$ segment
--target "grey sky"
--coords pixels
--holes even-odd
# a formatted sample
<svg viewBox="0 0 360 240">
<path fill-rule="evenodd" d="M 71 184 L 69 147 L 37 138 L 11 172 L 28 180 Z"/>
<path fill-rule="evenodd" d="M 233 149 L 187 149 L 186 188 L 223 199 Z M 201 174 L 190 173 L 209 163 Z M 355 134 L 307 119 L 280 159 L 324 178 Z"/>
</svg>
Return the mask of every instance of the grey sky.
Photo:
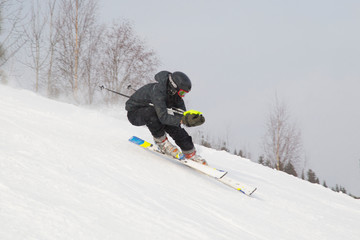
<svg viewBox="0 0 360 240">
<path fill-rule="evenodd" d="M 162 64 L 159 70 L 165 69 L 171 71 L 179 70 L 185 72 L 193 80 L 193 91 L 187 95 L 188 107 L 204 112 L 207 121 L 203 129 L 221 137 L 228 137 L 232 147 L 245 148 L 252 153 L 253 159 L 257 160 L 261 138 L 265 131 L 264 126 L 269 108 L 275 93 L 287 104 L 293 118 L 301 129 L 307 157 L 307 166 L 315 170 L 321 180 L 327 180 L 328 185 L 341 184 L 354 194 L 360 195 L 360 75 L 360 2 L 347 0 L 291 1 L 287 0 L 261 1 L 252 1 L 228 0 L 220 1 L 200 0 L 164 1 L 129 0 L 125 1 L 111 0 L 99 1 L 102 19 L 107 22 L 123 18 L 128 19 L 134 24 L 135 30 L 159 56 Z"/>
</svg>

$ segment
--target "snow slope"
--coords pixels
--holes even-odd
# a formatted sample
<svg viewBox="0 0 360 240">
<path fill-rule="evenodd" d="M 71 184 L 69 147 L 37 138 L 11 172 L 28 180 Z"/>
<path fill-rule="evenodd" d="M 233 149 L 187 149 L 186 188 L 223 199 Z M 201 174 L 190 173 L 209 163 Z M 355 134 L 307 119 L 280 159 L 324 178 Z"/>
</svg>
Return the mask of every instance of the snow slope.
<svg viewBox="0 0 360 240">
<path fill-rule="evenodd" d="M 122 108 L 111 114 L 81 108 L 40 97 L 28 91 L 14 89 L 0 85 L 0 240 L 44 239 L 48 240 L 57 239 L 173 239 L 302 239 L 351 240 L 360 239 L 360 201 L 307 182 L 227 153 L 199 147 L 199 151 L 208 161 L 210 165 L 227 170 L 230 176 L 258 188 L 253 197 L 248 197 L 206 176 L 200 174 L 176 162 L 154 155 L 127 141 L 133 134 L 151 140 L 148 130 L 143 127 L 133 127 L 128 122 Z"/>
</svg>

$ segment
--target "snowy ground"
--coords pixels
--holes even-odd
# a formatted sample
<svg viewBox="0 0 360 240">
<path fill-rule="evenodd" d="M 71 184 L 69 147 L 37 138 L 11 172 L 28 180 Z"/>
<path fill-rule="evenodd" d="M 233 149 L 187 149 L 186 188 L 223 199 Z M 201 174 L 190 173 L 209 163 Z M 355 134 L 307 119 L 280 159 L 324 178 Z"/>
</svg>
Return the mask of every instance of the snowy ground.
<svg viewBox="0 0 360 240">
<path fill-rule="evenodd" d="M 227 170 L 230 176 L 258 188 L 252 197 L 248 197 L 206 176 L 200 174 L 178 163 L 152 154 L 128 142 L 128 138 L 135 135 L 151 140 L 147 129 L 133 127 L 127 122 L 124 111 L 120 109 L 114 114 L 108 114 L 46 99 L 27 91 L 14 89 L 0 85 L 0 240 L 44 239 L 49 240 L 90 239 L 215 239 L 272 239 L 351 240 L 360 239 L 360 201 L 345 195 L 273 170 L 227 153 L 199 147 L 200 154 L 206 158 L 210 165 Z"/>
</svg>

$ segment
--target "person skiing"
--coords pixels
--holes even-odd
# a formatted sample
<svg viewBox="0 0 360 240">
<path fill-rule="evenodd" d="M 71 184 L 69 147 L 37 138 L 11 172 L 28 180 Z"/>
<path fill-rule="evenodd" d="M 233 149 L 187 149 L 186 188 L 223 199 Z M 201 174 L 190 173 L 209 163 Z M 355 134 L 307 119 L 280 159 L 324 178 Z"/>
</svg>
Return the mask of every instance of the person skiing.
<svg viewBox="0 0 360 240">
<path fill-rule="evenodd" d="M 201 112 L 192 110 L 186 111 L 185 103 L 182 98 L 191 90 L 192 85 L 188 76 L 182 72 L 177 71 L 172 73 L 167 71 L 161 71 L 155 75 L 156 83 L 152 83 L 145 85 L 139 89 L 132 95 L 126 103 L 127 116 L 130 123 L 135 126 L 141 126 L 146 125 L 150 131 L 160 151 L 165 154 L 175 157 L 180 153 L 177 147 L 172 144 L 168 139 L 167 134 L 171 137 L 180 148 L 186 159 L 189 159 L 207 165 L 206 161 L 202 157 L 197 154 L 191 137 L 181 125 L 182 124 L 188 127 L 198 126 L 204 123 L 205 119 Z M 184 114 L 172 113 L 167 109 L 181 109 Z"/>
</svg>

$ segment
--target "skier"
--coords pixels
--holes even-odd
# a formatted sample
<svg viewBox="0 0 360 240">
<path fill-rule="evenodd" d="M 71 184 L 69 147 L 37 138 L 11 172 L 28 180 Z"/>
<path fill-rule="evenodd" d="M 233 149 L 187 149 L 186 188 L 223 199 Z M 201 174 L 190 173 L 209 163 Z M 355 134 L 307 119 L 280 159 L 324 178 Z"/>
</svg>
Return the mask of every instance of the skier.
<svg viewBox="0 0 360 240">
<path fill-rule="evenodd" d="M 207 165 L 206 161 L 200 156 L 196 154 L 196 150 L 193 143 L 192 138 L 181 126 L 181 124 L 191 127 L 198 126 L 204 123 L 205 119 L 202 113 L 193 110 L 187 111 L 184 102 L 182 98 L 191 90 L 191 82 L 187 75 L 181 72 L 175 72 L 171 73 L 167 71 L 161 71 L 155 75 L 156 83 L 151 83 L 144 86 L 137 90 L 129 99 L 126 103 L 126 107 L 128 119 L 132 125 L 139 126 L 146 125 L 154 138 L 154 140 L 162 153 L 175 157 L 179 154 L 178 148 L 171 143 L 167 137 L 168 133 L 180 148 L 186 159 L 189 159 Z M 168 108 L 176 108 L 184 110 L 184 114 L 172 114 L 168 113 Z M 153 106 L 148 105 L 151 103 Z"/>
</svg>

